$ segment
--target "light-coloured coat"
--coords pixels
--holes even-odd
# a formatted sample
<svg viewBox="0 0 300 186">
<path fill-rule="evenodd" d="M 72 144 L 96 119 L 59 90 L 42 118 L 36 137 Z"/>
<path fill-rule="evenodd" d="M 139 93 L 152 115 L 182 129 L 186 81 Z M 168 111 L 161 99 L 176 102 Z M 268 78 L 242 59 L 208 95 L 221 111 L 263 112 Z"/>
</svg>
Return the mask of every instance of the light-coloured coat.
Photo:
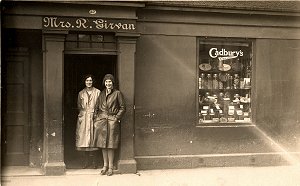
<svg viewBox="0 0 300 186">
<path fill-rule="evenodd" d="M 98 106 L 98 98 L 100 94 L 100 90 L 97 90 L 99 89 L 93 87 L 91 95 L 88 95 L 87 90 L 86 88 L 79 92 L 78 96 L 78 100 L 77 102 L 79 111 L 77 123 L 76 134 L 76 144 L 77 150 L 88 150 L 86 151 L 92 150 L 93 145 L 94 131 L 94 116 L 96 115 Z"/>
</svg>

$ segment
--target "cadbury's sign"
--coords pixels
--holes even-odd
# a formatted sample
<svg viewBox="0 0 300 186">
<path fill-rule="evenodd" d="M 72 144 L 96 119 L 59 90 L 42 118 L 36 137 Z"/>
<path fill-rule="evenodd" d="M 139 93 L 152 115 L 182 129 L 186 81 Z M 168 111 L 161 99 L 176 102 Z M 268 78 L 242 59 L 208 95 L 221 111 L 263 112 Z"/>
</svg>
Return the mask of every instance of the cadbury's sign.
<svg viewBox="0 0 300 186">
<path fill-rule="evenodd" d="M 219 57 L 228 59 L 231 58 L 236 58 L 240 56 L 241 57 L 243 56 L 243 52 L 242 50 L 236 51 L 228 51 L 224 48 L 223 48 L 220 50 L 217 49 L 219 48 L 211 48 L 209 51 L 209 55 L 211 58 L 215 58 Z"/>
<path fill-rule="evenodd" d="M 95 18 L 81 18 L 59 17 L 54 17 L 48 16 L 50 17 L 43 17 L 42 24 L 43 28 L 46 29 L 52 29 L 50 30 L 56 29 L 56 30 L 60 29 L 67 30 L 65 29 L 72 30 L 76 30 L 97 31 L 128 31 L 135 31 L 136 27 L 136 24 L 134 20 L 117 20 L 113 19 Z"/>
</svg>

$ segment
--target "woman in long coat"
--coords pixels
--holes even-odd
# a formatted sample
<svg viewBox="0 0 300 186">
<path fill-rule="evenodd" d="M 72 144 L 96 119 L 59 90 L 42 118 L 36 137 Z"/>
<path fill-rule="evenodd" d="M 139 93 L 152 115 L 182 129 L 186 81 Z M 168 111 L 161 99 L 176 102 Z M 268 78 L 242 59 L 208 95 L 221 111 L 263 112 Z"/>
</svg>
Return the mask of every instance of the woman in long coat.
<svg viewBox="0 0 300 186">
<path fill-rule="evenodd" d="M 99 100 L 99 111 L 96 119 L 94 124 L 95 126 L 94 144 L 96 148 L 97 147 L 102 148 L 102 153 L 103 157 L 104 165 L 100 173 L 103 175 L 106 174 L 110 177 L 113 173 L 114 150 L 118 148 L 120 132 L 120 121 L 125 111 L 125 103 L 121 92 L 115 89 L 115 81 L 113 75 L 109 74 L 104 76 L 103 83 L 106 88 L 100 93 Z"/>
<path fill-rule="evenodd" d="M 94 118 L 97 112 L 98 104 L 98 98 L 101 92 L 97 88 L 93 87 L 93 80 L 94 80 L 92 75 L 88 75 L 84 77 L 85 84 L 85 88 L 79 92 L 77 104 L 79 112 L 77 121 L 76 136 L 76 150 L 84 152 L 84 168 L 88 167 L 90 163 L 90 159 L 92 158 L 93 167 L 96 168 L 95 156 L 92 152 L 98 150 L 98 148 L 93 147 L 94 130 Z"/>
</svg>

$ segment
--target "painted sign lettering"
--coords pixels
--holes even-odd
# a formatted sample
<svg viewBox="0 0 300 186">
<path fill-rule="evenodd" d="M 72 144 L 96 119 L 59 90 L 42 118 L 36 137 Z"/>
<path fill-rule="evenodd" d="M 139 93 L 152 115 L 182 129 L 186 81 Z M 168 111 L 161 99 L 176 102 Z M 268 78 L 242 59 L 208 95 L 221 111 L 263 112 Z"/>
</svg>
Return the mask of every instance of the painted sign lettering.
<svg viewBox="0 0 300 186">
<path fill-rule="evenodd" d="M 227 50 L 223 48 L 220 50 L 217 49 L 219 48 L 211 48 L 209 51 L 209 56 L 213 58 L 221 57 L 223 60 L 233 58 L 239 57 L 243 56 L 243 52 L 242 50 L 236 51 L 227 51 Z"/>
<path fill-rule="evenodd" d="M 99 30 L 104 31 L 135 31 L 136 27 L 136 24 L 134 20 L 116 20 L 112 19 L 94 18 L 75 18 L 57 17 L 53 17 L 49 16 L 51 17 L 44 17 L 43 20 L 43 28 L 46 29 L 58 29 L 79 30 L 84 30 L 95 31 Z"/>
</svg>

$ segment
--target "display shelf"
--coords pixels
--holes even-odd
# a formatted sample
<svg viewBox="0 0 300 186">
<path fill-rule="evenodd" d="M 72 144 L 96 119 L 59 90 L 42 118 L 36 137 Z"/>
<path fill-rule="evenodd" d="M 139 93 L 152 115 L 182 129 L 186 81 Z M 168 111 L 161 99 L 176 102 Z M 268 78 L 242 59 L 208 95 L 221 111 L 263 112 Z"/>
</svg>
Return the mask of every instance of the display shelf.
<svg viewBox="0 0 300 186">
<path fill-rule="evenodd" d="M 211 88 L 213 89 L 199 89 L 199 91 L 224 91 L 222 92 L 227 91 L 249 91 L 252 89 L 250 88 L 245 88 L 231 89 L 215 89 Z"/>
<path fill-rule="evenodd" d="M 220 124 L 208 124 L 204 125 L 200 124 L 197 124 L 196 127 L 201 128 L 232 128 L 247 127 L 254 127 L 255 125 L 251 123 L 242 123 L 240 124 L 224 124 L 226 125 Z"/>
<path fill-rule="evenodd" d="M 234 73 L 239 74 L 243 72 L 240 70 L 229 70 L 225 72 L 223 71 L 218 70 L 214 70 L 204 71 L 200 70 L 199 73 L 201 74 L 202 73 L 206 74 L 204 73 L 208 74 L 206 73 L 218 73 L 216 74 L 221 73 L 225 73 L 236 74 Z"/>
</svg>

